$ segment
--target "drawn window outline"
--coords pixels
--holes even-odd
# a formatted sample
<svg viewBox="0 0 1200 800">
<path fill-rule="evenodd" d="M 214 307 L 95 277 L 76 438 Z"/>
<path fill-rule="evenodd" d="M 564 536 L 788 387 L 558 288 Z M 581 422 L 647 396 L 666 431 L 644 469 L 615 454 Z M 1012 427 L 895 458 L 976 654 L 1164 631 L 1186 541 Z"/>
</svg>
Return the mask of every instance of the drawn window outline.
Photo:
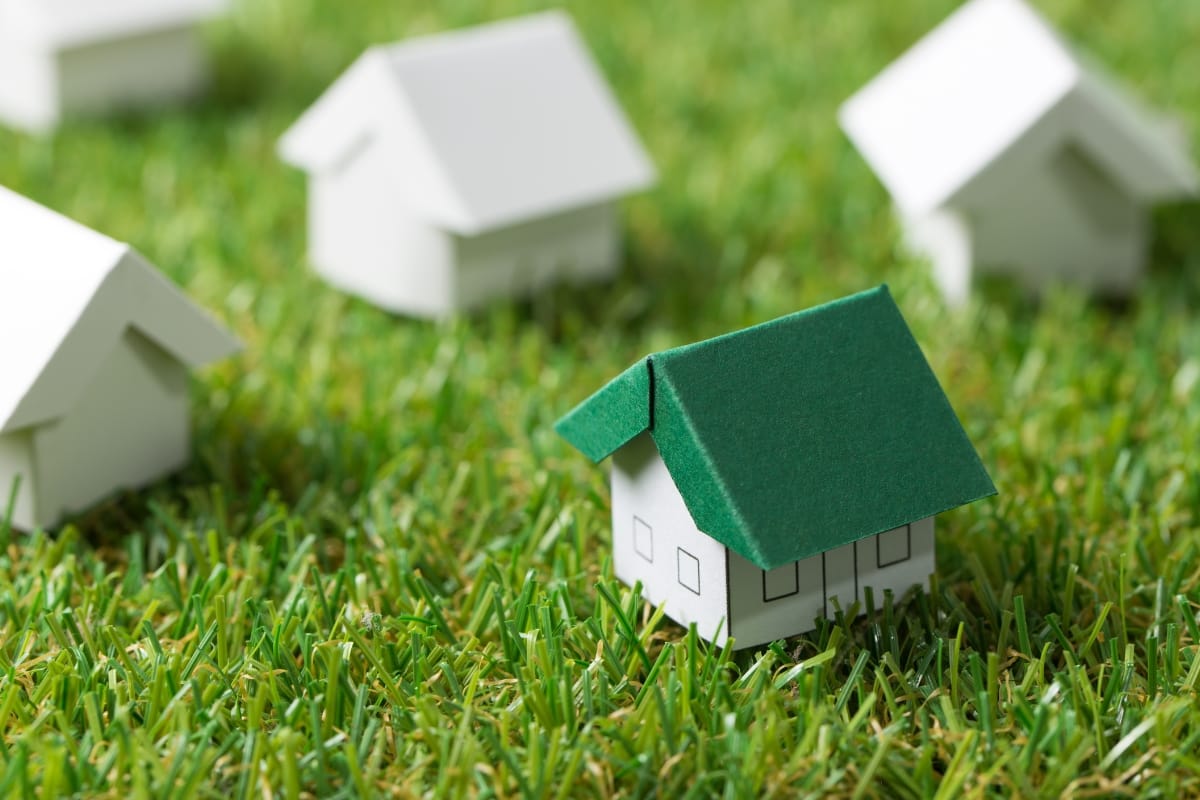
<svg viewBox="0 0 1200 800">
<path fill-rule="evenodd" d="M 701 594 L 700 575 L 700 561 L 692 554 L 681 547 L 677 547 L 677 581 L 682 586 L 698 596 Z M 685 577 L 694 581 L 694 585 L 685 581 Z M 685 558 L 689 560 L 686 563 L 687 575 L 685 575 Z"/>
<path fill-rule="evenodd" d="M 642 558 L 651 564 L 654 560 L 653 541 L 653 527 L 634 514 L 633 521 L 633 546 L 636 553 Z"/>
<path fill-rule="evenodd" d="M 762 597 L 763 603 L 769 603 L 799 594 L 799 579 L 798 570 L 799 562 L 792 562 L 791 564 L 772 570 L 761 570 L 762 580 Z M 790 567 L 791 571 L 791 588 L 783 587 L 786 591 L 779 591 L 779 585 L 769 589 L 768 585 L 769 575 L 773 573 L 786 579 L 785 571 Z"/>
<path fill-rule="evenodd" d="M 905 544 L 903 557 L 892 559 L 885 562 L 883 559 L 881 540 L 884 535 L 898 535 L 899 528 L 884 532 L 879 534 L 875 537 L 876 551 L 876 560 L 877 568 L 881 569 L 897 565 L 911 560 L 912 555 L 911 538 L 911 525 L 906 525 L 904 531 L 904 540 Z"/>
</svg>

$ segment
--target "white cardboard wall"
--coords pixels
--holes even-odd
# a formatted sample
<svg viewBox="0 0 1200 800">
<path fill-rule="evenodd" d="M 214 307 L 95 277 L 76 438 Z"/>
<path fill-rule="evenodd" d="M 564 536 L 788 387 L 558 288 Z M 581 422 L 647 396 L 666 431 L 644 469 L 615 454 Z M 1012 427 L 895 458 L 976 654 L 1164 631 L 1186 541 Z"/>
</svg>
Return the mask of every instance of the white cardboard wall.
<svg viewBox="0 0 1200 800">
<path fill-rule="evenodd" d="M 9 512 L 9 500 L 14 498 L 13 487 L 18 486 L 12 511 L 11 523 L 17 530 L 30 530 L 36 527 L 36 495 L 34 489 L 35 480 L 32 451 L 32 437 L 30 431 L 19 431 L 0 435 L 0 518 Z M 20 484 L 14 484 L 19 477 Z"/>
<path fill-rule="evenodd" d="M 651 603 L 664 606 L 666 614 L 681 625 L 695 624 L 699 635 L 720 645 L 725 642 L 727 599 L 725 547 L 698 531 L 649 433 L 643 433 L 614 454 L 612 473 L 613 535 L 614 567 L 617 577 L 631 586 L 640 581 L 643 585 L 643 595 Z M 698 593 L 680 583 L 681 576 L 688 583 L 698 579 Z"/>
<path fill-rule="evenodd" d="M 617 271 L 620 245 L 620 229 L 615 208 L 609 202 L 555 215 L 548 218 L 470 237 L 455 236 L 457 266 L 455 298 L 458 308 L 474 308 L 496 298 L 525 296 L 555 282 L 582 283 L 610 278 Z"/>
<path fill-rule="evenodd" d="M 6 122 L 24 130 L 39 132 L 49 129 L 58 119 L 58 92 L 56 82 L 56 67 L 50 55 L 32 46 L 28 42 L 7 35 L 0 26 L 0 75 L 4 76 L 0 83 L 0 122 Z"/>
<path fill-rule="evenodd" d="M 209 67 L 205 46 L 197 30 L 190 26 L 178 29 L 152 33 L 115 41 L 92 44 L 64 51 L 57 58 L 60 87 L 61 110 L 65 114 L 99 114 L 126 108 L 133 108 L 191 97 L 203 91 L 208 83 Z"/>
<path fill-rule="evenodd" d="M 190 454 L 189 377 L 185 367 L 137 332 L 127 331 L 104 361 L 96 365 L 92 381 L 65 417 L 34 430 L 33 436 L 37 474 L 38 524 L 48 527 L 57 523 L 62 514 L 80 511 L 120 489 L 135 489 L 159 480 L 185 464 Z"/>
<path fill-rule="evenodd" d="M 316 270 L 335 286 L 395 312 L 425 317 L 443 316 L 454 309 L 453 243 L 450 235 L 408 214 L 400 193 L 381 159 L 381 149 L 372 142 L 364 147 L 340 170 L 314 174 L 310 179 L 310 258 Z"/>
<path fill-rule="evenodd" d="M 763 570 L 731 551 L 729 572 L 732 634 L 739 649 L 759 645 L 812 630 L 816 619 L 835 616 L 837 607 L 847 614 L 855 602 L 859 603 L 859 614 L 865 611 L 865 587 L 871 587 L 876 608 L 882 608 L 885 591 L 890 589 L 898 600 L 914 585 L 928 586 L 928 577 L 934 570 L 934 521 L 931 517 L 909 526 L 852 543 L 795 563 L 795 593 L 772 598 L 764 591 Z M 903 541 L 906 558 L 898 561 L 898 545 Z"/>
</svg>

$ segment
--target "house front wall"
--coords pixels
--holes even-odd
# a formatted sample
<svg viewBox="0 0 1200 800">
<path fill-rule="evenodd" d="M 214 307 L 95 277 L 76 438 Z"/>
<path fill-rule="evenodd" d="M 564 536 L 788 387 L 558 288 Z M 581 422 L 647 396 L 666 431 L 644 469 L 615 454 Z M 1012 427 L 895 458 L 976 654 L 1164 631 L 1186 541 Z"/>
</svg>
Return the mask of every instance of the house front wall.
<svg viewBox="0 0 1200 800">
<path fill-rule="evenodd" d="M 494 298 L 524 296 L 555 282 L 584 283 L 611 277 L 619 267 L 620 235 L 616 209 L 612 203 L 600 203 L 474 236 L 458 236 L 454 239 L 457 260 L 456 301 L 460 308 L 476 307 Z"/>
<path fill-rule="evenodd" d="M 57 524 L 63 515 L 80 511 L 118 490 L 138 488 L 160 479 L 185 464 L 190 456 L 189 377 L 185 367 L 141 334 L 129 329 L 104 361 L 96 365 L 95 375 L 66 416 L 37 428 L 32 435 L 37 494 L 36 524 L 47 527 Z"/>
<path fill-rule="evenodd" d="M 129 108 L 194 95 L 204 88 L 208 79 L 208 63 L 204 45 L 195 26 L 178 28 L 84 45 L 62 51 L 57 58 L 60 110 L 66 114 L 105 112 L 114 108 Z"/>
<path fill-rule="evenodd" d="M 343 161 L 327 171 L 310 176 L 309 224 L 310 258 L 315 269 L 334 286 L 394 312 L 426 317 L 444 316 L 454 311 L 453 242 L 449 234 L 408 214 L 401 189 L 376 138 L 365 138 Z"/>
<path fill-rule="evenodd" d="M 865 611 L 865 588 L 870 587 L 875 608 L 882 607 L 885 592 L 891 590 L 897 599 L 914 586 L 928 587 L 928 578 L 935 570 L 933 517 L 864 539 L 767 572 L 733 552 L 729 552 L 729 575 L 731 628 L 738 648 L 758 645 L 813 630 L 817 619 L 835 617 L 838 610 L 848 613 L 856 602 L 859 614 Z"/>
<path fill-rule="evenodd" d="M 33 457 L 32 434 L 28 429 L 0 435 L 0 520 L 8 516 L 13 527 L 23 530 L 30 530 L 35 527 L 36 501 L 34 482 L 35 478 Z"/>
<path fill-rule="evenodd" d="M 641 584 L 643 597 L 656 606 L 663 606 L 667 615 L 683 626 L 694 624 L 700 636 L 722 646 L 728 636 L 726 553 L 724 546 L 698 531 L 650 435 L 645 432 L 614 454 L 612 472 L 613 540 L 614 569 L 617 577 L 630 586 Z"/>
</svg>

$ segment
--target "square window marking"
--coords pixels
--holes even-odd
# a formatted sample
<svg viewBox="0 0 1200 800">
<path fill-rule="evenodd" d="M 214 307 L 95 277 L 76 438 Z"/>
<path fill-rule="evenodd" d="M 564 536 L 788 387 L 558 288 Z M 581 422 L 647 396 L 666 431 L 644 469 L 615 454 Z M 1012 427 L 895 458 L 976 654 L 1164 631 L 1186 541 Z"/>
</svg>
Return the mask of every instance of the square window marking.
<svg viewBox="0 0 1200 800">
<path fill-rule="evenodd" d="M 654 558 L 653 551 L 653 532 L 651 526 L 635 515 L 633 518 L 633 539 L 634 549 L 636 553 L 648 562 L 653 563 Z"/>
<path fill-rule="evenodd" d="M 794 562 L 775 569 L 762 571 L 763 602 L 766 603 L 798 594 L 798 562 Z"/>
<path fill-rule="evenodd" d="M 877 568 L 884 568 L 908 561 L 911 557 L 911 526 L 906 526 L 881 533 L 876 536 Z"/>
<path fill-rule="evenodd" d="M 700 563 L 697 558 L 682 548 L 677 548 L 677 577 L 679 584 L 695 594 L 700 596 Z"/>
</svg>

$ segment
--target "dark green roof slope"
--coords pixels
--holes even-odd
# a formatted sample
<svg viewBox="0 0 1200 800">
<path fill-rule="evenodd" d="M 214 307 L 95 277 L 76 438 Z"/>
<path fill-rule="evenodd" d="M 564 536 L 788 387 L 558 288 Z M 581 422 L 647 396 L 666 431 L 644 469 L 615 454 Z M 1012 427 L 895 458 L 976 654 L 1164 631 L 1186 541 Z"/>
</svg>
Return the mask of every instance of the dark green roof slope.
<svg viewBox="0 0 1200 800">
<path fill-rule="evenodd" d="M 600 461 L 648 429 L 698 528 L 766 570 L 890 529 L 899 527 L 995 493 L 994 486 L 885 286 L 741 331 L 656 354 L 627 370 L 559 421 L 557 431 L 594 461 Z"/>
</svg>

